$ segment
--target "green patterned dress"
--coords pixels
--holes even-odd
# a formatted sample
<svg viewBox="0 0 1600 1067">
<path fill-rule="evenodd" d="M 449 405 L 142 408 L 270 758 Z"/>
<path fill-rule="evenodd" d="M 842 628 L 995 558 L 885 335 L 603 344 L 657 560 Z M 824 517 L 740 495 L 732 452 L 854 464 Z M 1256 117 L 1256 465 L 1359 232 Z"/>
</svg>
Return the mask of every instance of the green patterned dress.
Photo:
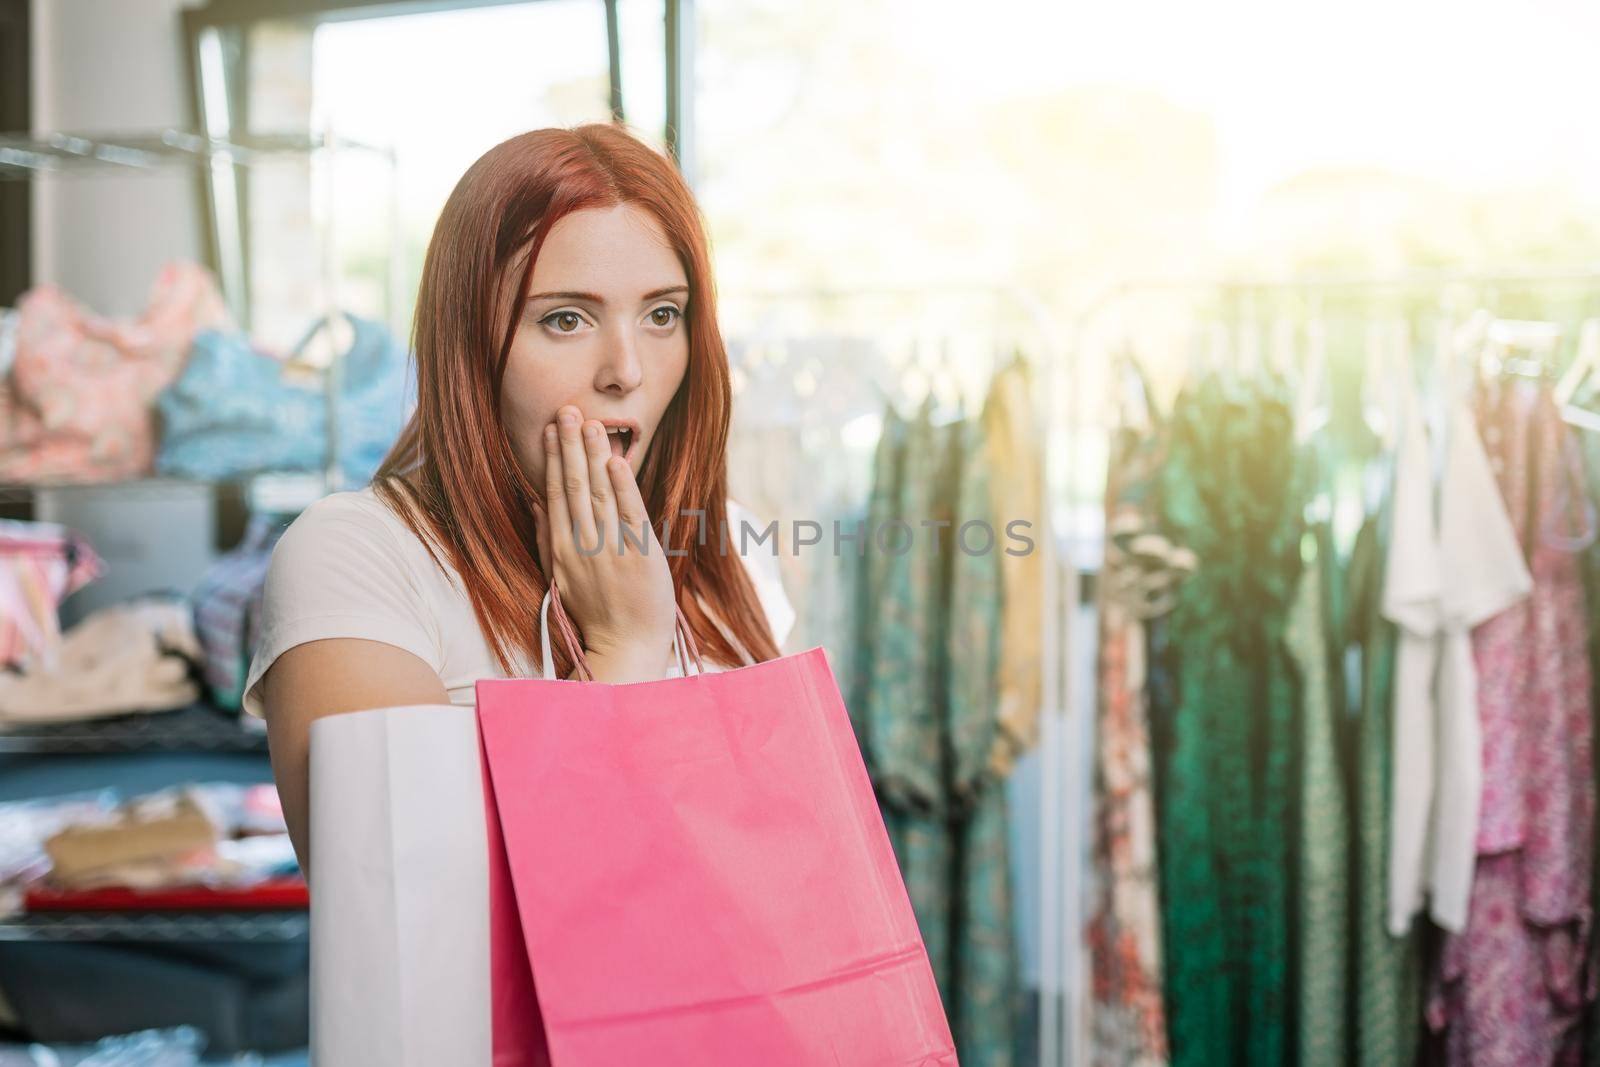
<svg viewBox="0 0 1600 1067">
<path fill-rule="evenodd" d="M 958 437 L 960 479 L 952 525 L 945 531 L 951 571 L 946 637 L 948 673 L 946 730 L 950 763 L 951 830 L 955 840 L 953 915 L 952 1026 L 963 1063 L 1010 1065 L 1019 1019 L 1020 974 L 1013 915 L 1007 798 L 1004 779 L 996 775 L 989 759 L 1001 733 L 999 701 L 1002 654 L 1004 519 L 995 514 L 993 481 L 1006 479 L 1008 471 L 993 469 L 985 426 L 993 420 L 965 419 L 953 431 Z"/>
<path fill-rule="evenodd" d="M 1302 502 L 1297 487 L 1293 418 L 1283 390 L 1275 383 L 1235 382 L 1212 374 L 1187 389 L 1173 412 L 1169 452 L 1161 477 L 1161 512 L 1166 535 L 1196 552 L 1199 570 L 1181 588 L 1165 627 L 1162 666 L 1174 680 L 1173 700 L 1152 701 L 1152 731 L 1156 741 L 1160 870 L 1171 1062 L 1180 1065 L 1279 1065 L 1293 1060 L 1295 1045 L 1288 988 L 1291 875 L 1290 826 L 1296 697 L 1293 667 L 1283 641 L 1301 565 Z"/>
<path fill-rule="evenodd" d="M 968 551 L 958 539 L 961 525 L 976 518 L 1003 532 L 994 517 L 983 426 L 976 418 L 935 424 L 929 403 L 910 421 L 887 411 L 867 509 L 869 543 L 858 572 L 857 656 L 849 700 L 852 719 L 963 1062 L 1007 1067 L 1014 1062 L 1020 979 L 1013 920 L 1005 784 L 986 772 L 999 728 L 998 708 L 1002 586 L 998 543 L 986 551 Z M 982 531 L 968 530 L 967 549 L 983 548 Z"/>
<path fill-rule="evenodd" d="M 1297 993 L 1298 1063 L 1303 1067 L 1344 1067 L 1348 1048 L 1345 1009 L 1348 986 L 1348 862 L 1350 839 L 1349 809 L 1339 743 L 1343 724 L 1336 718 L 1337 666 L 1330 658 L 1329 612 L 1338 608 L 1325 591 L 1336 589 L 1338 571 L 1330 528 L 1321 522 L 1307 533 L 1304 549 L 1305 563 L 1288 624 L 1287 639 L 1299 674 L 1298 768 L 1294 815 L 1297 877 L 1293 990 Z"/>
<path fill-rule="evenodd" d="M 1352 995 L 1348 1010 L 1352 1063 L 1364 1067 L 1412 1064 L 1421 1033 L 1421 958 L 1416 929 L 1403 938 L 1395 938 L 1386 929 L 1392 742 L 1392 698 L 1397 636 L 1396 626 L 1381 615 L 1383 572 L 1390 507 L 1386 495 L 1384 509 L 1368 519 L 1357 536 L 1346 570 L 1347 612 L 1335 616 L 1332 628 L 1339 657 L 1352 649 L 1359 658 L 1358 689 L 1347 697 L 1349 746 L 1352 759 L 1351 809 L 1354 844 L 1350 853 L 1351 931 L 1349 945 Z"/>
</svg>

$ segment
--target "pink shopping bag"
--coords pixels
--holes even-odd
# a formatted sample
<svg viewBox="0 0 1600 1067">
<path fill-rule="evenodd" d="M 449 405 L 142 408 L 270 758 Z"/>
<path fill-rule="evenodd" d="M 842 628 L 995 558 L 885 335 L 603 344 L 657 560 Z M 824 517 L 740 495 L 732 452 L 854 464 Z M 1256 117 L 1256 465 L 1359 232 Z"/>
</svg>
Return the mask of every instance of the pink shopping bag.
<svg viewBox="0 0 1600 1067">
<path fill-rule="evenodd" d="M 684 677 L 628 684 L 546 678 L 481 680 L 475 690 L 489 820 L 495 1064 L 812 1067 L 950 1067 L 958 1059 L 927 956 L 836 681 L 822 647 L 720 673 L 688 672 L 699 656 L 680 612 L 677 650 Z M 541 613 L 543 663 L 550 664 L 547 594 Z M 556 594 L 558 622 L 576 650 Z"/>
</svg>

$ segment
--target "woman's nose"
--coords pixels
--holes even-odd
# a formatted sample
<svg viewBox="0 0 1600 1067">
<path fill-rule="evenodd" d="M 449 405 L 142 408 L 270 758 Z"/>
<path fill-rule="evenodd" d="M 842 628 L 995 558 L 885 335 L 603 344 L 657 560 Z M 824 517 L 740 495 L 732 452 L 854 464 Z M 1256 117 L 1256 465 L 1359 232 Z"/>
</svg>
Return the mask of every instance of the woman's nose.
<svg viewBox="0 0 1600 1067">
<path fill-rule="evenodd" d="M 597 389 L 614 392 L 628 392 L 638 387 L 642 381 L 642 364 L 638 356 L 635 339 L 625 330 L 608 340 L 602 360 L 597 372 Z"/>
</svg>

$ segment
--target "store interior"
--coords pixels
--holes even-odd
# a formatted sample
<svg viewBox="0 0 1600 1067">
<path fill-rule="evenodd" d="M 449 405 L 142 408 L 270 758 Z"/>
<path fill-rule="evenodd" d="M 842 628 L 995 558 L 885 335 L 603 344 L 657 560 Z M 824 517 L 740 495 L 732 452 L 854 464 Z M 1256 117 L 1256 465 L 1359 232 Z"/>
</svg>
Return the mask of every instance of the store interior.
<svg viewBox="0 0 1600 1067">
<path fill-rule="evenodd" d="M 0 0 L 0 1066 L 307 1065 L 313 1006 L 311 898 L 284 825 L 262 720 L 241 710 L 274 545 L 318 498 L 367 485 L 416 406 L 411 323 L 428 236 L 455 181 L 488 148 L 527 129 L 616 121 L 676 161 L 705 212 L 735 401 L 728 445 L 729 495 L 778 531 L 773 561 L 791 611 L 781 652 L 823 648 L 841 689 L 962 1063 L 982 1067 L 1600 1063 L 1594 732 L 1600 696 L 1600 163 L 1587 76 L 1600 16 L 1579 2 L 1465 12 L 1431 2 L 1290 13 L 1250 0 L 1205 10 L 1157 1 L 1097 12 L 1027 0 L 990 5 L 686 0 Z M 961 533 L 928 551 L 883 554 L 836 536 L 934 515 Z M 972 551 L 963 522 L 1008 532 L 1022 519 L 1028 552 Z"/>
</svg>

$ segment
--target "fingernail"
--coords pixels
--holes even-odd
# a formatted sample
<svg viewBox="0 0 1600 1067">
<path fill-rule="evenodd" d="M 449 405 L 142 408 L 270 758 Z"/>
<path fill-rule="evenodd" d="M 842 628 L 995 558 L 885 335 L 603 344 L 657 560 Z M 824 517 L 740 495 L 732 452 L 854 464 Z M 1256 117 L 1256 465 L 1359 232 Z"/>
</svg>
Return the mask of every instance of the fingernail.
<svg viewBox="0 0 1600 1067">
<path fill-rule="evenodd" d="M 599 434 L 599 430 L 597 426 L 591 423 L 584 427 L 584 435 L 592 441 Z"/>
<path fill-rule="evenodd" d="M 570 426 L 575 424 L 579 421 L 576 412 L 571 409 L 563 409 L 560 413 L 560 419 L 563 424 Z"/>
</svg>

